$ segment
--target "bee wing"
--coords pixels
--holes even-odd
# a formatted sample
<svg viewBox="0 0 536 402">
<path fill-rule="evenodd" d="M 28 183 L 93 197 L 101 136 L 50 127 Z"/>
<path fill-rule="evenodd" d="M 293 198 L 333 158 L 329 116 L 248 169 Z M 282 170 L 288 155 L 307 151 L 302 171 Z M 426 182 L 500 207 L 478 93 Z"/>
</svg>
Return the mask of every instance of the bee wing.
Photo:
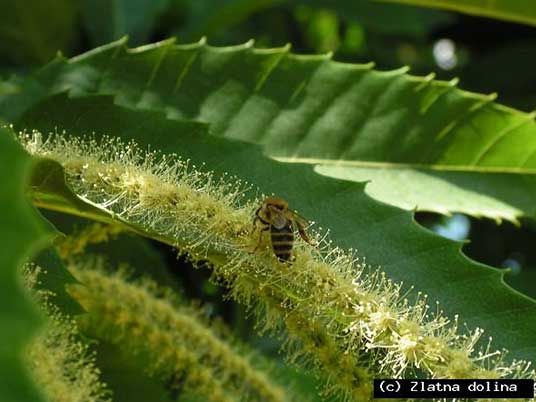
<svg viewBox="0 0 536 402">
<path fill-rule="evenodd" d="M 293 218 L 296 223 L 297 227 L 298 225 L 298 230 L 303 240 L 312 245 L 314 245 L 314 241 L 313 243 L 306 232 L 306 229 L 311 226 L 311 223 L 305 218 L 297 213 L 298 212 L 293 211 Z"/>
<path fill-rule="evenodd" d="M 311 226 L 311 222 L 307 219 L 301 215 L 296 212 L 297 211 L 292 211 L 294 220 L 298 223 L 302 225 L 305 228 L 309 228 L 307 227 Z"/>
</svg>

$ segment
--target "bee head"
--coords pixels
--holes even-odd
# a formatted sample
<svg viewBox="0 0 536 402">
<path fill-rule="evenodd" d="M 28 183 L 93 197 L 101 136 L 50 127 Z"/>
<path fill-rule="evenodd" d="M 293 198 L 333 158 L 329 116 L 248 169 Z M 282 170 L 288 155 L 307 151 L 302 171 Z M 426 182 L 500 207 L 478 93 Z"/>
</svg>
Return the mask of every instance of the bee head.
<svg viewBox="0 0 536 402">
<path fill-rule="evenodd" d="M 285 200 L 275 197 L 269 197 L 265 199 L 264 204 L 268 209 L 274 209 L 279 211 L 283 211 L 288 209 L 288 204 Z"/>
</svg>

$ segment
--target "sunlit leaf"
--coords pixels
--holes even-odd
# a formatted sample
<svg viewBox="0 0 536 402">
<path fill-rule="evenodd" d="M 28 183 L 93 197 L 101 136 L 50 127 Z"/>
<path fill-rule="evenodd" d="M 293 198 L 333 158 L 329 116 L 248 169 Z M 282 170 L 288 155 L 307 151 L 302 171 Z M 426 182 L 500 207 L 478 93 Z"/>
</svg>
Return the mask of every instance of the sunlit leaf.
<svg viewBox="0 0 536 402">
<path fill-rule="evenodd" d="M 13 121 L 30 105 L 48 94 L 68 90 L 74 95 L 86 93 L 117 94 L 116 102 L 129 107 L 165 111 L 169 117 L 190 119 L 210 123 L 212 134 L 263 144 L 267 153 L 287 162 L 300 162 L 324 166 L 317 171 L 356 181 L 374 180 L 373 188 L 381 187 L 382 191 L 368 190 L 372 196 L 396 206 L 446 213 L 455 212 L 514 221 L 523 216 L 533 217 L 533 176 L 536 172 L 536 125 L 533 115 L 510 109 L 494 102 L 495 97 L 458 90 L 456 82 L 434 81 L 433 76 L 419 77 L 408 75 L 404 69 L 385 72 L 374 70 L 371 65 L 336 63 L 327 56 L 304 56 L 291 54 L 288 48 L 272 49 L 254 49 L 250 43 L 238 47 L 216 48 L 203 44 L 175 46 L 171 41 L 128 51 L 120 41 L 69 61 L 59 58 L 26 81 L 10 83 L 17 90 L 0 96 L 0 116 Z M 420 180 L 394 182 L 407 171 L 416 172 L 430 186 L 428 191 L 419 191 Z M 512 188 L 510 179 L 515 180 L 520 187 Z M 385 176 L 379 173 L 391 169 Z"/>
<path fill-rule="evenodd" d="M 93 133 L 99 135 L 111 133 L 126 140 L 132 139 L 143 145 L 169 153 L 175 152 L 198 166 L 203 164 L 219 176 L 225 173 L 238 176 L 257 186 L 265 193 L 274 193 L 288 200 L 292 206 L 321 226 L 331 230 L 331 237 L 336 244 L 346 248 L 355 247 L 374 267 L 379 265 L 393 278 L 428 294 L 432 300 L 438 300 L 448 315 L 459 314 L 462 321 L 484 328 L 494 337 L 495 345 L 507 347 L 516 357 L 534 359 L 536 355 L 533 339 L 536 323 L 525 318 L 536 310 L 536 303 L 507 287 L 502 281 L 501 271 L 472 262 L 459 252 L 461 244 L 437 236 L 415 224 L 411 213 L 376 202 L 364 194 L 362 184 L 334 180 L 315 174 L 310 166 L 281 164 L 267 159 L 253 146 L 207 135 L 201 131 L 192 130 L 191 123 L 166 119 L 163 113 L 130 109 L 113 105 L 113 98 L 106 96 L 71 98 L 61 94 L 45 99 L 28 111 L 18 123 L 20 127 L 34 127 L 46 132 L 59 127 L 77 135 Z M 141 227 L 135 227 L 139 233 L 173 245 L 177 240 L 159 237 Z M 53 201 L 43 207 L 55 209 L 54 197 L 47 197 Z M 117 215 L 109 214 L 108 220 L 118 219 Z"/>
<path fill-rule="evenodd" d="M 466 13 L 472 15 L 488 17 L 517 22 L 532 25 L 536 25 L 536 9 L 532 0 L 495 1 L 483 0 L 375 0 L 377 1 L 416 5 L 426 7 L 439 8 Z"/>
</svg>

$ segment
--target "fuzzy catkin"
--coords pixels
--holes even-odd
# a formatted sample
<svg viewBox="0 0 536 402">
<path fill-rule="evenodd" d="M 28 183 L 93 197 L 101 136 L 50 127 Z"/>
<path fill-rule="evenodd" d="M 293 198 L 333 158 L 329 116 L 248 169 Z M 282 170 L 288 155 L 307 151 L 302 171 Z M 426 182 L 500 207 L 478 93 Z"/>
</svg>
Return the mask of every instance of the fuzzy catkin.
<svg viewBox="0 0 536 402">
<path fill-rule="evenodd" d="M 82 284 L 70 287 L 70 293 L 82 304 L 89 314 L 81 323 L 86 330 L 119 345 L 128 350 L 135 350 L 144 355 L 151 364 L 150 370 L 160 377 L 178 379 L 186 390 L 202 395 L 212 402 L 235 401 L 284 402 L 290 401 L 285 390 L 276 384 L 263 372 L 253 367 L 250 360 L 214 334 L 212 330 L 201 321 L 197 310 L 173 302 L 169 293 L 162 298 L 156 294 L 167 294 L 159 290 L 157 286 L 147 280 L 141 283 L 131 283 L 124 272 L 120 270 L 113 274 L 107 273 L 101 268 L 101 262 L 70 262 L 69 269 Z"/>
<path fill-rule="evenodd" d="M 105 225 L 98 223 L 94 223 L 87 226 L 74 236 L 70 236 L 63 239 L 56 246 L 57 253 L 64 259 L 84 252 L 84 251 L 88 245 L 106 242 L 115 237 L 125 229 L 120 225 Z"/>
<path fill-rule="evenodd" d="M 129 224 L 157 234 L 194 260 L 208 260 L 212 265 L 214 278 L 231 289 L 232 296 L 247 306 L 253 306 L 268 328 L 285 327 L 293 344 L 330 378 L 332 388 L 352 400 L 365 400 L 371 398 L 372 378 L 413 376 L 416 372 L 431 378 L 506 378 L 535 377 L 528 363 L 517 361 L 505 364 L 502 352 L 491 350 L 490 344 L 482 350 L 475 347 L 482 333 L 479 329 L 467 335 L 458 335 L 457 321 L 430 311 L 423 296 L 411 305 L 401 294 L 400 286 L 387 279 L 384 274 L 368 269 L 360 260 L 317 237 L 318 247 L 312 247 L 297 240 L 294 251 L 295 259 L 290 267 L 280 264 L 266 245 L 255 253 L 251 253 L 259 235 L 252 231 L 251 219 L 260 199 L 244 203 L 240 196 L 243 190 L 239 184 L 229 181 L 214 181 L 210 174 L 200 172 L 174 157 L 141 152 L 134 144 L 108 138 L 101 141 L 73 139 L 54 134 L 44 141 L 39 133 L 21 135 L 22 142 L 31 153 L 53 159 L 64 165 L 69 183 L 79 196 L 115 214 Z M 346 362 L 353 370 L 337 371 L 336 362 Z"/>
<path fill-rule="evenodd" d="M 32 289 L 32 294 L 47 314 L 48 320 L 44 327 L 40 332 L 29 344 L 26 351 L 26 363 L 35 381 L 40 387 L 47 401 L 52 402 L 111 402 L 110 391 L 100 379 L 100 372 L 95 365 L 94 355 L 88 351 L 88 346 L 84 344 L 78 339 L 80 335 L 76 324 L 67 317 L 59 312 L 57 308 L 48 303 L 48 298 L 53 295 L 50 291 L 35 290 L 35 286 L 39 281 L 40 276 L 47 274 L 41 267 L 30 264 L 26 264 L 23 277 L 28 288 Z"/>
<path fill-rule="evenodd" d="M 88 352 L 86 346 L 76 340 L 77 332 L 75 325 L 57 314 L 52 314 L 45 330 L 30 343 L 27 353 L 28 365 L 35 379 L 50 402 L 111 402 L 109 393 L 99 379 L 100 373 L 94 364 L 94 359 Z"/>
</svg>

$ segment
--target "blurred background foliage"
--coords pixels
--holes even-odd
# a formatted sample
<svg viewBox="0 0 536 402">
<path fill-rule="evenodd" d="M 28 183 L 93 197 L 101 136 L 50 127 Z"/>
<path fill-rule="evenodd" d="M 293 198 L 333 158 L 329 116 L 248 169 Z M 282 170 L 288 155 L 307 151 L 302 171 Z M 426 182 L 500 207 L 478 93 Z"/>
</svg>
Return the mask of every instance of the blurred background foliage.
<svg viewBox="0 0 536 402">
<path fill-rule="evenodd" d="M 210 45 L 235 45 L 254 39 L 257 47 L 280 47 L 290 43 L 295 53 L 332 53 L 335 60 L 361 63 L 374 61 L 379 70 L 395 69 L 403 65 L 409 65 L 413 74 L 424 75 L 434 72 L 437 78 L 449 80 L 459 76 L 462 88 L 483 93 L 499 92 L 499 102 L 526 111 L 534 110 L 536 102 L 536 31 L 534 27 L 456 13 L 399 4 L 375 3 L 365 0 L 348 1 L 344 0 L 133 0 L 0 0 L 0 78 L 7 79 L 13 74 L 24 74 L 51 60 L 59 50 L 66 56 L 73 56 L 126 35 L 130 37 L 129 46 L 136 46 L 176 36 L 181 43 L 195 42 L 205 35 Z M 416 218 L 420 223 L 444 236 L 460 240 L 470 240 L 463 251 L 472 258 L 487 264 L 511 269 L 506 281 L 526 294 L 536 298 L 536 223 L 526 220 L 518 226 L 458 215 L 447 217 L 420 212 Z M 207 270 L 179 269 L 180 265 L 189 265 L 164 246 L 153 243 L 154 250 L 173 270 L 178 282 L 184 284 L 187 295 L 202 300 L 227 321 L 238 335 L 245 338 L 254 334 L 242 308 L 222 298 L 222 290 L 208 283 Z M 275 350 L 275 343 L 259 338 L 265 351 Z"/>
<path fill-rule="evenodd" d="M 503 103 L 530 112 L 536 103 L 536 93 L 526 90 L 536 85 L 536 69 L 529 61 L 536 49 L 536 31 L 533 27 L 432 9 L 400 4 L 378 3 L 367 0 L 348 1 L 342 0 L 134 0 L 27 0 L 23 2 L 12 0 L 0 0 L 0 47 L 1 73 L 5 75 L 14 70 L 23 69 L 49 61 L 59 51 L 68 56 L 75 55 L 128 34 L 131 47 L 175 36 L 183 43 L 196 41 L 205 36 L 212 45 L 233 45 L 254 39 L 257 47 L 276 47 L 291 43 L 294 53 L 318 53 L 333 52 L 336 60 L 351 62 L 375 62 L 378 69 L 389 69 L 409 65 L 413 74 L 424 75 L 433 71 L 441 79 L 460 78 L 464 88 L 481 93 L 498 92 Z"/>
</svg>

